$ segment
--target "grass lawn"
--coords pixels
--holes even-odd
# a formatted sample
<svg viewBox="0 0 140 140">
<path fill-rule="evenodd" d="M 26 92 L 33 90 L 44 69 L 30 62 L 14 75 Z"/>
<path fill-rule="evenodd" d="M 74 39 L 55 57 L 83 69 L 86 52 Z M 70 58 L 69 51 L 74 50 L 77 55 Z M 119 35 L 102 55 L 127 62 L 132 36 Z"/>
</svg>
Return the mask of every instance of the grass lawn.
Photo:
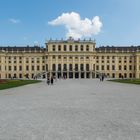
<svg viewBox="0 0 140 140">
<path fill-rule="evenodd" d="M 139 84 L 140 86 L 140 79 L 117 79 L 113 80 L 108 80 L 110 81 L 124 83 L 135 84 Z"/>
<path fill-rule="evenodd" d="M 34 80 L 0 80 L 0 90 L 11 88 L 25 85 L 30 84 L 41 82 L 42 81 Z"/>
</svg>

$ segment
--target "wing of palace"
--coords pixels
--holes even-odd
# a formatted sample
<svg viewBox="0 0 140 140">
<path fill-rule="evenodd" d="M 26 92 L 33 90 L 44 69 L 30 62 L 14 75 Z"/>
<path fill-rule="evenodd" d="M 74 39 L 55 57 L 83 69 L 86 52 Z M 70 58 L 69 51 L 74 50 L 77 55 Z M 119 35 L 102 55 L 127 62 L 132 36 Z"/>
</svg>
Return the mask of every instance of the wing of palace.
<svg viewBox="0 0 140 140">
<path fill-rule="evenodd" d="M 106 46 L 96 47 L 95 41 L 89 40 L 75 40 L 71 38 L 67 40 L 49 40 L 45 42 L 45 47 L 33 46 L 7 46 L 0 47 L 0 79 L 9 78 L 45 78 L 49 76 L 53 76 L 57 78 L 95 78 L 101 75 L 112 78 L 140 78 L 140 46 Z"/>
</svg>

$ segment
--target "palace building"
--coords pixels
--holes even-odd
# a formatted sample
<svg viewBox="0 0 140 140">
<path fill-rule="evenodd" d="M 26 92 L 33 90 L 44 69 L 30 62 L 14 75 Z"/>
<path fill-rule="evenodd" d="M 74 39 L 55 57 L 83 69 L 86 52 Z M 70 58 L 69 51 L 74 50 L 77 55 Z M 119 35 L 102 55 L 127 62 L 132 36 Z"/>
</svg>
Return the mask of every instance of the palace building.
<svg viewBox="0 0 140 140">
<path fill-rule="evenodd" d="M 45 49 L 38 46 L 32 46 L 16 47 L 18 46 L 10 47 L 11 46 L 5 47 L 0 47 L 0 79 L 11 78 L 41 78 L 39 77 L 46 78 L 53 75 L 57 78 L 65 77 L 63 78 L 94 78 L 98 77 L 103 74 L 108 77 L 113 78 L 140 78 L 140 46 L 128 46 L 124 47 L 118 46 L 104 46 L 97 48 L 95 41 L 89 40 L 75 40 L 71 37 L 67 40 L 48 40 L 45 44 Z"/>
</svg>

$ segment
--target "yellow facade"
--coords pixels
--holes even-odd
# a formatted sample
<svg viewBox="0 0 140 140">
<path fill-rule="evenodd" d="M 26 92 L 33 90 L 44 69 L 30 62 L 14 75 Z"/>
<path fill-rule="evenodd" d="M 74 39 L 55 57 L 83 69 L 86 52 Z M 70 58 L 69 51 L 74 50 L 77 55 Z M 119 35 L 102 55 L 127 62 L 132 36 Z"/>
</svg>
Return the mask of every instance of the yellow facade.
<svg viewBox="0 0 140 140">
<path fill-rule="evenodd" d="M 140 46 L 122 47 L 102 47 L 96 48 L 96 43 L 91 40 L 73 40 L 71 37 L 67 40 L 50 40 L 46 42 L 46 48 L 41 48 L 36 46 L 34 47 L 0 47 L 0 79 L 11 78 L 38 78 L 40 77 L 45 78 L 52 75 L 57 78 L 95 78 L 101 76 L 99 75 L 104 75 L 111 78 L 140 78 Z"/>
</svg>

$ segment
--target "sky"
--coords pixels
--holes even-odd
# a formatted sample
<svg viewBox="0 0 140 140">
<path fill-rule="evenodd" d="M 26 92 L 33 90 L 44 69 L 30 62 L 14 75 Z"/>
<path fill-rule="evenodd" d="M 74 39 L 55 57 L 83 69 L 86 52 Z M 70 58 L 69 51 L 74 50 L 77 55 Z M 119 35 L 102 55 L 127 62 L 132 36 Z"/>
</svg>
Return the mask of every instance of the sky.
<svg viewBox="0 0 140 140">
<path fill-rule="evenodd" d="M 87 39 L 91 38 L 96 40 L 97 47 L 104 45 L 117 46 L 123 46 L 140 45 L 140 10 L 139 6 L 140 4 L 140 0 L 0 0 L 0 46 L 22 46 L 38 44 L 41 46 L 44 46 L 45 41 L 50 39 L 66 39 L 70 36 L 72 36 L 76 39 L 80 38 L 82 39 L 86 38 Z"/>
</svg>

